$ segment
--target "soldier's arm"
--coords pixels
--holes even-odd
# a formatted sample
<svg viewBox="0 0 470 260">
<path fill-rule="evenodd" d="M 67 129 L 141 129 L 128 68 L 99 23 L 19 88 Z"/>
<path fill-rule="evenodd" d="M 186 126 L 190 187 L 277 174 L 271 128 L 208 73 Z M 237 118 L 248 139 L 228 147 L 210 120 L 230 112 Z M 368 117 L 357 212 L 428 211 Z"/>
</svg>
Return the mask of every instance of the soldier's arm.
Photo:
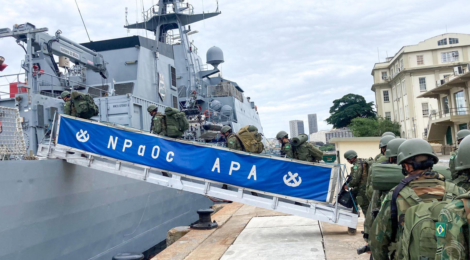
<svg viewBox="0 0 470 260">
<path fill-rule="evenodd" d="M 71 111 L 70 102 L 65 102 L 64 105 L 64 114 L 69 115 L 71 114 Z"/>
<path fill-rule="evenodd" d="M 373 259 L 388 259 L 389 250 L 388 248 L 392 242 L 391 239 L 392 228 L 390 203 L 391 201 L 391 193 L 389 193 L 384 200 L 383 204 L 377 216 L 373 222 L 369 235 L 371 251 L 372 253 Z"/>
<path fill-rule="evenodd" d="M 464 234 L 468 232 L 468 227 L 466 214 L 463 208 L 463 203 L 461 200 L 457 200 L 443 209 L 440 214 L 439 221 L 436 225 L 437 248 L 436 253 L 436 259 L 448 259 L 453 260 L 468 259 L 468 241 Z M 442 228 L 438 227 L 442 224 Z"/>
<path fill-rule="evenodd" d="M 161 134 L 162 130 L 162 126 L 161 119 L 159 118 L 155 118 L 154 123 L 154 133 L 157 134 Z"/>
<path fill-rule="evenodd" d="M 349 187 L 352 188 L 358 187 L 360 184 L 362 172 L 362 168 L 359 162 L 356 166 L 355 164 L 351 169 L 351 173 L 352 179 L 348 184 Z"/>
</svg>

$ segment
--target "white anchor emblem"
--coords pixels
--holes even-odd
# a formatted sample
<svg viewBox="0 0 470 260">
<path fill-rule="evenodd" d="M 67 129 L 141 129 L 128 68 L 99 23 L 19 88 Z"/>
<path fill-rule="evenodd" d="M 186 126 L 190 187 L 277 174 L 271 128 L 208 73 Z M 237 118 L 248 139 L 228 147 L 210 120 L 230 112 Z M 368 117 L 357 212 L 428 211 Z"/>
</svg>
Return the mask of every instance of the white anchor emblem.
<svg viewBox="0 0 470 260">
<path fill-rule="evenodd" d="M 300 185 L 302 181 L 301 177 L 297 174 L 299 173 L 292 174 L 291 172 L 288 172 L 289 178 L 287 178 L 287 175 L 284 175 L 283 179 L 285 184 L 288 186 L 292 187 L 296 187 Z M 298 176 L 298 179 L 295 178 Z"/>
<path fill-rule="evenodd" d="M 79 130 L 81 131 L 76 133 L 76 137 L 79 142 L 83 142 L 83 143 L 88 141 L 90 136 L 89 135 L 88 133 L 87 135 L 87 131 L 83 131 L 82 129 Z"/>
</svg>

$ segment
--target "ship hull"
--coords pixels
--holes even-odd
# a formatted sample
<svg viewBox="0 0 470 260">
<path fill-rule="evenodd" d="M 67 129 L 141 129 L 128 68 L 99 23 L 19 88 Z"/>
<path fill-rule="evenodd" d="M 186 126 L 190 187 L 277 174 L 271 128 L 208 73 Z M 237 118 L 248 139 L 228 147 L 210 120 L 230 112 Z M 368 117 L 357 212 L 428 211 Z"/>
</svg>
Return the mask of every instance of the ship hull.
<svg viewBox="0 0 470 260">
<path fill-rule="evenodd" d="M 21 259 L 81 260 L 86 259 L 109 260 L 119 252 L 143 252 L 165 239 L 168 230 L 176 226 L 188 225 L 198 219 L 196 211 L 201 208 L 207 208 L 213 204 L 208 198 L 86 168 L 69 164 L 61 160 L 42 160 L 38 161 L 0 161 L 0 260 Z"/>
</svg>

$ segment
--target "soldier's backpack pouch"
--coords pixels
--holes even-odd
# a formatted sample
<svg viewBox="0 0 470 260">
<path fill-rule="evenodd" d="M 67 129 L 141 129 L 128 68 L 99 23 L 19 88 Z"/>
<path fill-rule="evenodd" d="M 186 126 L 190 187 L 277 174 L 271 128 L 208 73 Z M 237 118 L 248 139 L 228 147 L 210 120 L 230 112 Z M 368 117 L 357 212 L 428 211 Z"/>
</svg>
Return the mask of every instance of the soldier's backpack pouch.
<svg viewBox="0 0 470 260">
<path fill-rule="evenodd" d="M 242 144 L 245 150 L 246 151 L 252 153 L 259 153 L 263 152 L 264 148 L 264 145 L 261 140 L 262 140 L 262 136 L 258 131 L 257 127 L 250 125 L 248 125 L 241 128 L 236 135 Z"/>
<path fill-rule="evenodd" d="M 184 134 L 185 131 L 189 129 L 189 124 L 184 113 L 179 111 L 180 110 L 170 107 L 166 107 L 165 109 L 166 123 L 166 128 L 167 136 L 175 138 L 180 137 Z"/>
<path fill-rule="evenodd" d="M 402 173 L 402 168 L 400 165 L 392 164 L 382 164 L 374 163 L 371 167 L 371 179 L 373 190 L 388 191 L 390 190 L 399 184 L 401 180 L 405 177 Z"/>
<path fill-rule="evenodd" d="M 76 91 L 71 94 L 72 103 L 76 110 L 77 116 L 80 118 L 89 119 L 94 116 L 98 116 L 98 108 L 93 99 L 89 94 L 87 94 L 81 93 Z"/>
</svg>

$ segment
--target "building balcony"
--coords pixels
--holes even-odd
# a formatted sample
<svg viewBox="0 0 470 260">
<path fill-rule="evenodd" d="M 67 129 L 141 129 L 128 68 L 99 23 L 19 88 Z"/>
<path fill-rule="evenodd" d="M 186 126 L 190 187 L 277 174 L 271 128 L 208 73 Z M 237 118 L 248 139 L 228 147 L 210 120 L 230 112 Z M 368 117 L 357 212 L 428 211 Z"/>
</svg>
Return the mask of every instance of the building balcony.
<svg viewBox="0 0 470 260">
<path fill-rule="evenodd" d="M 432 111 L 429 117 L 429 121 L 427 135 L 427 141 L 442 141 L 446 133 L 448 127 L 455 124 L 459 124 L 468 123 L 470 120 L 470 112 L 469 108 L 465 107 L 458 108 L 451 108 L 447 110 L 439 111 Z"/>
</svg>

